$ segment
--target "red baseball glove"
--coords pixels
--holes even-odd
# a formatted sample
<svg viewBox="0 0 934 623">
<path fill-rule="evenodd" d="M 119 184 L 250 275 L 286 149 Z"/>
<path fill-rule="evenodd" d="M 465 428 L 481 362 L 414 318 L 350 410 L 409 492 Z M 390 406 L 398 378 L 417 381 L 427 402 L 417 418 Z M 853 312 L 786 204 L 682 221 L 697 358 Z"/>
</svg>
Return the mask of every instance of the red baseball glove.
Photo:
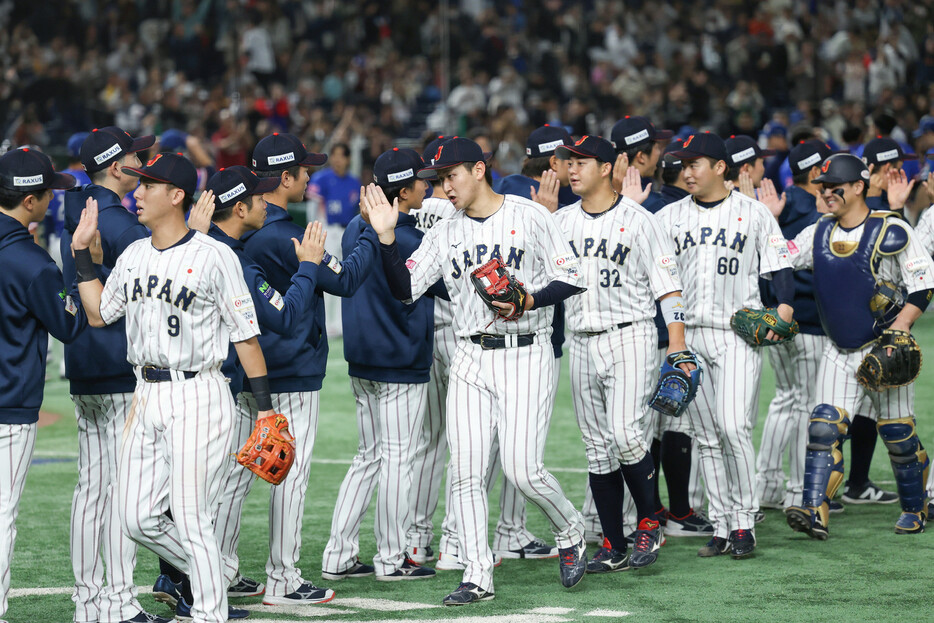
<svg viewBox="0 0 934 623">
<path fill-rule="evenodd" d="M 284 415 L 276 414 L 258 419 L 251 435 L 237 454 L 238 463 L 274 485 L 281 483 L 288 473 L 294 461 L 295 451 L 294 439 L 288 429 L 288 421 Z"/>
</svg>

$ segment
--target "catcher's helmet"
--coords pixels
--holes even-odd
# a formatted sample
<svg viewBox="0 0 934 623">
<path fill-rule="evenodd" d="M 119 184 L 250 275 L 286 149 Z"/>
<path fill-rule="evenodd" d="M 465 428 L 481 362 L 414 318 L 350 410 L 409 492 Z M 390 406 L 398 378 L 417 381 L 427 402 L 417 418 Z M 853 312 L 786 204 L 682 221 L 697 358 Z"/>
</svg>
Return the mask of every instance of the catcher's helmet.
<svg viewBox="0 0 934 623">
<path fill-rule="evenodd" d="M 868 182 L 870 175 L 868 168 L 861 159 L 851 154 L 833 154 L 825 160 L 821 166 L 821 174 L 811 181 L 816 184 L 839 184 L 860 181 Z"/>
</svg>

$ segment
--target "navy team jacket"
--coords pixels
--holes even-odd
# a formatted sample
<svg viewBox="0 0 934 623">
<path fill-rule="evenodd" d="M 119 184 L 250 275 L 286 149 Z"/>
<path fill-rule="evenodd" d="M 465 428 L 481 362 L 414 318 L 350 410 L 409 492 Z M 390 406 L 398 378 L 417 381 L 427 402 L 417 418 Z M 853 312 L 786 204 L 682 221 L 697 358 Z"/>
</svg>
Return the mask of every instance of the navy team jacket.
<svg viewBox="0 0 934 623">
<path fill-rule="evenodd" d="M 429 379 L 432 360 L 434 299 L 429 296 L 422 296 L 409 306 L 393 298 L 382 270 L 372 270 L 353 297 L 342 299 L 342 310 L 344 353 L 350 376 L 379 382 L 402 383 L 427 383 Z M 396 241 L 400 257 L 407 258 L 419 247 L 423 234 L 416 227 L 416 217 L 400 212 L 395 230 Z M 367 231 L 372 231 L 358 214 L 349 224 L 342 238 L 342 248 L 345 258 L 350 254 Z"/>
<path fill-rule="evenodd" d="M 72 343 L 87 325 L 85 314 L 79 303 L 66 294 L 61 272 L 46 251 L 36 244 L 26 227 L 5 213 L 0 213 L 0 290 L 0 424 L 28 424 L 37 422 L 44 391 L 48 337 L 49 333 L 64 343 Z"/>
<path fill-rule="evenodd" d="M 271 333 L 260 335 L 259 340 L 266 362 L 271 393 L 279 393 L 320 390 L 325 375 L 328 352 L 324 305 L 320 299 L 314 304 L 314 314 L 302 323 L 303 327 L 287 337 Z M 305 231 L 296 224 L 286 210 L 273 204 L 267 204 L 267 215 L 263 228 L 243 236 L 244 247 L 248 255 L 262 268 L 270 285 L 280 293 L 288 291 L 293 275 L 300 269 L 291 238 L 302 239 Z M 327 254 L 317 272 L 316 297 L 322 297 L 324 292 L 340 296 L 352 296 L 378 260 L 378 239 L 371 227 L 360 238 L 357 248 L 340 262 Z M 250 391 L 246 383 L 243 390 Z"/>
<path fill-rule="evenodd" d="M 70 380 L 70 392 L 75 395 L 129 393 L 135 390 L 136 380 L 132 367 L 127 360 L 127 341 L 125 319 L 121 318 L 112 324 L 102 328 L 91 327 L 65 348 L 66 377 Z M 72 237 L 89 197 L 97 200 L 99 209 L 98 224 L 104 256 L 103 263 L 97 273 L 104 284 L 120 255 L 133 241 L 150 236 L 148 229 L 139 223 L 136 216 L 125 209 L 119 196 L 111 190 L 92 184 L 64 192 L 65 225 L 60 244 L 65 283 L 77 297 L 76 270 L 70 248 Z"/>
</svg>

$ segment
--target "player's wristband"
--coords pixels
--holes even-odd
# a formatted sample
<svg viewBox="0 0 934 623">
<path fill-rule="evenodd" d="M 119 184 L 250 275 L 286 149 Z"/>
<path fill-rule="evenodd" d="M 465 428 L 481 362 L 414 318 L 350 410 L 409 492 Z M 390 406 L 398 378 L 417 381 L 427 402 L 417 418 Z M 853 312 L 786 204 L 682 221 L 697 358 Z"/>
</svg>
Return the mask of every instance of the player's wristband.
<svg viewBox="0 0 934 623">
<path fill-rule="evenodd" d="M 679 294 L 674 296 L 670 296 L 659 301 L 659 305 L 665 324 L 668 325 L 674 323 L 685 323 L 685 308 L 682 296 Z"/>
<path fill-rule="evenodd" d="M 911 303 L 920 309 L 923 313 L 928 306 L 932 297 L 933 289 L 926 289 L 911 293 L 906 298 L 906 303 Z"/>
<path fill-rule="evenodd" d="M 793 270 L 790 268 L 785 268 L 771 273 L 773 289 L 776 298 L 780 304 L 786 304 L 793 307 L 795 292 L 795 286 L 793 276 Z"/>
<path fill-rule="evenodd" d="M 94 265 L 91 253 L 89 248 L 77 249 L 74 252 L 74 257 L 78 283 L 93 281 L 98 279 L 97 271 Z"/>
<path fill-rule="evenodd" d="M 253 377 L 247 378 L 259 411 L 268 411 L 273 409 L 269 387 L 268 376 L 264 375 L 259 377 Z"/>
</svg>

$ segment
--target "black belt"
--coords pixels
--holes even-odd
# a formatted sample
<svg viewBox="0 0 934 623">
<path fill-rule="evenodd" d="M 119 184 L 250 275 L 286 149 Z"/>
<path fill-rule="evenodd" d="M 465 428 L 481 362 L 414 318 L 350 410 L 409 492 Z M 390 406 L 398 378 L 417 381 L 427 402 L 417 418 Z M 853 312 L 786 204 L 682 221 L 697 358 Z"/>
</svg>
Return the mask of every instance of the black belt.
<svg viewBox="0 0 934 623">
<path fill-rule="evenodd" d="M 498 336 L 483 334 L 470 336 L 470 340 L 475 344 L 480 345 L 482 349 L 487 350 L 500 349 L 510 347 L 520 347 L 532 345 L 534 341 L 535 334 L 511 334 L 507 336 Z"/>
<path fill-rule="evenodd" d="M 144 381 L 152 383 L 173 381 L 173 369 L 164 368 L 160 368 L 150 365 L 141 366 L 141 376 Z M 199 373 L 191 371 L 180 371 L 184 378 L 187 380 L 195 377 Z"/>
<path fill-rule="evenodd" d="M 624 322 L 616 325 L 607 329 L 599 331 L 588 332 L 588 331 L 582 332 L 590 337 L 604 334 L 610 332 L 623 329 L 628 327 L 632 325 L 632 322 Z"/>
</svg>

